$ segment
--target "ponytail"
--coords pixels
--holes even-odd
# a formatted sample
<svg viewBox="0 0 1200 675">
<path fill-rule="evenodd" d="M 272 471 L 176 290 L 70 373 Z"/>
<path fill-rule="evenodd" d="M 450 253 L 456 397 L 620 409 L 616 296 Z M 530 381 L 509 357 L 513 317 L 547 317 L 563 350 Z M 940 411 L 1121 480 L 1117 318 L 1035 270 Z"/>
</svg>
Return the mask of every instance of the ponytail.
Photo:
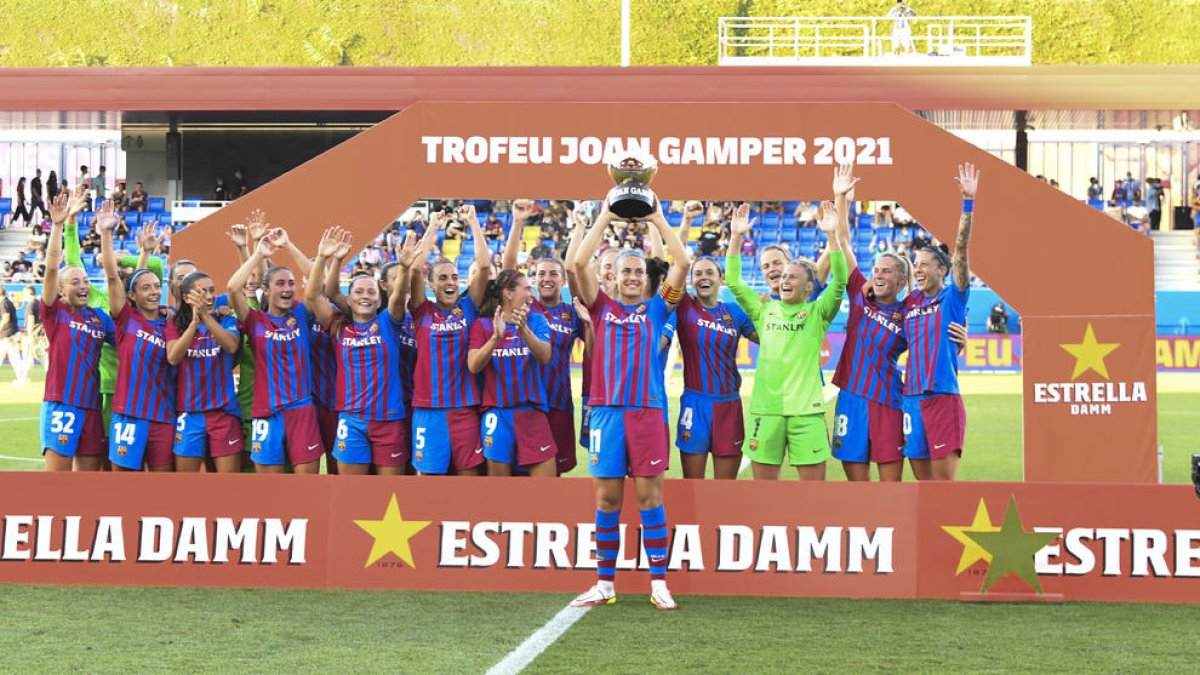
<svg viewBox="0 0 1200 675">
<path fill-rule="evenodd" d="M 514 289 L 522 274 L 519 270 L 509 268 L 501 270 L 496 277 L 488 282 L 479 315 L 486 318 L 494 315 L 497 308 L 502 305 L 504 291 Z"/>
</svg>

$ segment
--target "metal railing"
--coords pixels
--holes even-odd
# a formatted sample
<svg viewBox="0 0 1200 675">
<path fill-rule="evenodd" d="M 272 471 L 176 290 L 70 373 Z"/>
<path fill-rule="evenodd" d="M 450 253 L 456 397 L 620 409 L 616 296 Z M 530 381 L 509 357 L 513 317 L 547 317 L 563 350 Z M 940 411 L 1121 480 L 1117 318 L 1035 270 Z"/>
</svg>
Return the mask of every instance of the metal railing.
<svg viewBox="0 0 1200 675">
<path fill-rule="evenodd" d="M 879 17 L 788 17 L 754 18 L 722 17 L 719 21 L 719 65 L 725 65 L 1000 65 L 1030 65 L 1032 61 L 1032 19 L 1027 16 L 944 16 L 895 18 Z"/>
</svg>

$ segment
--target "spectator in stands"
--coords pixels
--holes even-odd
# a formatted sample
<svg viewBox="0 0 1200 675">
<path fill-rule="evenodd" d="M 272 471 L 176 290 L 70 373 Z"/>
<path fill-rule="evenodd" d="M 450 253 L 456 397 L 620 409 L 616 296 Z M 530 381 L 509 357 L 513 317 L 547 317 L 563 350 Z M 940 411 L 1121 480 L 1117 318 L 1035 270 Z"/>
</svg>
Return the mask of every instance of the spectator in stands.
<svg viewBox="0 0 1200 675">
<path fill-rule="evenodd" d="M 15 189 L 15 194 L 17 206 L 13 212 L 11 221 L 14 225 L 19 217 L 23 217 L 25 221 L 25 225 L 29 226 L 31 219 L 31 214 L 26 204 L 25 191 L 26 178 L 22 176 L 19 179 Z"/>
<path fill-rule="evenodd" d="M 1002 302 L 997 302 L 993 307 L 987 321 L 987 329 L 990 334 L 1005 334 L 1009 333 L 1009 321 L 1010 315 L 1005 306 Z"/>
<path fill-rule="evenodd" d="M 116 187 L 110 198 L 114 205 L 115 210 L 120 211 L 129 211 L 129 198 L 126 189 L 126 182 L 119 182 Z"/>
<path fill-rule="evenodd" d="M 0 264 L 0 282 L 10 282 L 13 274 L 13 264 L 9 261 L 2 261 Z"/>
<path fill-rule="evenodd" d="M 1056 179 L 1051 178 L 1048 182 L 1050 186 L 1056 189 L 1058 189 L 1061 187 Z"/>
<path fill-rule="evenodd" d="M 21 384 L 22 362 L 18 339 L 18 318 L 16 308 L 4 288 L 0 286 L 0 366 L 7 358 L 14 373 L 14 385 Z"/>
<path fill-rule="evenodd" d="M 134 190 L 129 199 L 128 210 L 140 212 L 146 211 L 148 207 L 148 195 L 144 189 L 142 182 L 136 182 Z"/>
<path fill-rule="evenodd" d="M 233 191 L 232 198 L 235 199 L 248 193 L 250 189 L 248 182 L 245 177 L 244 170 L 242 167 L 236 167 L 234 174 Z"/>
<path fill-rule="evenodd" d="M 91 177 L 89 173 L 89 169 L 87 165 L 81 165 L 77 180 L 76 185 L 84 186 L 85 189 L 90 187 Z M 86 199 L 85 202 L 84 211 L 92 211 L 91 199 Z M 64 180 L 62 191 L 67 192 L 67 187 Z"/>
<path fill-rule="evenodd" d="M 27 240 L 27 244 L 25 252 L 31 254 L 35 254 L 45 249 L 48 239 L 48 237 L 42 229 L 41 224 L 33 225 L 32 230 Z"/>
<path fill-rule="evenodd" d="M 453 213 L 453 209 L 447 205 L 446 211 L 449 215 L 447 219 L 445 228 L 446 234 L 446 238 L 451 239 L 461 239 L 466 231 L 466 226 L 464 222 Z"/>
<path fill-rule="evenodd" d="M 419 237 L 423 235 L 427 226 L 422 212 L 417 211 L 409 221 L 405 225 L 407 229 L 415 232 Z"/>
<path fill-rule="evenodd" d="M 706 221 L 702 227 L 698 240 L 698 251 L 701 256 L 716 256 L 720 247 L 721 231 L 721 223 L 717 221 Z"/>
<path fill-rule="evenodd" d="M 60 188 L 56 170 L 50 170 L 46 183 L 46 201 L 51 204 L 60 191 Z"/>
<path fill-rule="evenodd" d="M 1148 208 L 1143 205 L 1134 204 L 1125 208 L 1125 220 L 1131 227 L 1140 233 L 1148 234 L 1150 230 L 1150 213 Z"/>
<path fill-rule="evenodd" d="M 230 201 L 231 197 L 229 188 L 226 187 L 223 176 L 217 176 L 213 194 L 213 201 Z"/>
<path fill-rule="evenodd" d="M 1149 212 L 1149 223 L 1150 229 L 1156 231 L 1159 229 L 1161 221 L 1163 200 L 1163 187 L 1161 179 L 1154 177 L 1146 178 L 1145 205 Z"/>
<path fill-rule="evenodd" d="M 1087 199 L 1091 201 L 1103 200 L 1103 189 L 1096 177 L 1091 177 L 1089 180 L 1089 185 L 1087 189 Z"/>
<path fill-rule="evenodd" d="M 43 186 L 41 176 L 42 174 L 41 169 L 35 169 L 35 176 L 30 183 L 30 213 L 31 217 L 40 210 L 41 214 L 39 222 L 43 222 L 48 218 L 48 214 L 43 197 Z"/>
<path fill-rule="evenodd" d="M 100 250 L 100 237 L 98 232 L 95 228 L 91 228 L 88 232 L 81 240 L 81 250 L 83 253 L 98 254 Z"/>
<path fill-rule="evenodd" d="M 90 188 L 96 204 L 100 203 L 106 199 L 106 167 L 101 165 L 96 175 L 91 179 Z"/>
<path fill-rule="evenodd" d="M 1122 189 L 1124 193 L 1124 199 L 1131 201 L 1140 201 L 1142 198 L 1140 181 L 1133 178 L 1131 172 L 1127 172 L 1126 178 L 1122 183 Z"/>
<path fill-rule="evenodd" d="M 503 223 L 498 217 L 496 213 L 491 212 L 483 224 L 484 236 L 491 240 L 497 240 L 504 237 L 504 230 Z"/>
<path fill-rule="evenodd" d="M 159 239 L 158 252 L 163 255 L 169 255 L 171 247 L 171 241 L 176 228 L 169 224 L 162 230 L 162 234 Z M 153 221 L 152 225 L 157 229 L 158 221 L 157 216 Z"/>
<path fill-rule="evenodd" d="M 884 204 L 876 211 L 872 224 L 874 228 L 889 228 L 893 226 L 893 217 L 892 206 L 889 204 Z"/>
<path fill-rule="evenodd" d="M 369 245 L 361 252 L 359 259 L 360 263 L 366 266 L 368 270 L 372 270 L 376 267 L 381 264 L 381 251 L 377 246 Z"/>
<path fill-rule="evenodd" d="M 752 236 L 752 233 L 748 233 L 743 236 L 741 255 L 746 256 L 755 256 L 757 253 L 757 246 Z"/>
<path fill-rule="evenodd" d="M 11 281 L 14 283 L 24 283 L 26 284 L 35 283 L 36 281 L 32 272 L 32 264 L 21 260 L 13 264 L 12 269 Z"/>
<path fill-rule="evenodd" d="M 891 35 L 891 54 L 915 54 L 915 46 L 912 38 L 911 27 L 911 18 L 916 16 L 916 12 L 903 0 L 897 0 L 897 4 L 888 12 L 887 17 L 893 20 L 893 27 Z"/>
<path fill-rule="evenodd" d="M 114 229 L 113 234 L 115 240 L 123 241 L 129 239 L 130 230 L 124 218 L 120 218 L 117 223 Z"/>
</svg>

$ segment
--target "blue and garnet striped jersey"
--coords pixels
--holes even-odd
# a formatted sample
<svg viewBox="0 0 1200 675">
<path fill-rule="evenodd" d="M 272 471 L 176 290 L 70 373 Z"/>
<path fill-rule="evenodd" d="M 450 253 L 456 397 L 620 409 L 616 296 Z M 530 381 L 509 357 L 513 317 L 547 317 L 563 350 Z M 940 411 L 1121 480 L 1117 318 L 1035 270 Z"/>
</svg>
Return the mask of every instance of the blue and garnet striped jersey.
<svg viewBox="0 0 1200 675">
<path fill-rule="evenodd" d="M 531 314 L 538 314 L 544 317 L 551 331 L 551 340 L 552 354 L 550 362 L 542 367 L 547 394 L 547 402 L 550 409 L 568 411 L 573 409 L 570 376 L 570 365 L 575 341 L 582 338 L 582 326 L 573 306 L 570 302 L 562 302 L 552 307 L 547 307 L 535 300 L 531 307 Z"/>
<path fill-rule="evenodd" d="M 737 364 L 737 355 L 740 338 L 755 334 L 754 325 L 746 313 L 736 304 L 719 302 L 712 310 L 703 306 L 689 294 L 685 294 L 676 310 L 677 331 L 683 356 L 685 387 L 689 390 L 713 397 L 737 397 L 740 391 L 741 379 Z"/>
<path fill-rule="evenodd" d="M 402 351 L 400 335 L 403 324 L 386 311 L 367 322 L 351 322 L 339 328 L 332 342 L 336 358 L 336 410 L 355 414 L 371 421 L 390 421 L 405 418 L 405 412 L 400 372 Z"/>
<path fill-rule="evenodd" d="M 847 289 L 850 304 L 844 347 L 832 382 L 841 389 L 877 403 L 899 408 L 903 391 L 898 358 L 907 348 L 904 332 L 904 302 L 900 301 L 885 305 L 877 302 L 864 291 L 867 281 L 857 266 L 850 274 Z"/>
<path fill-rule="evenodd" d="M 406 408 L 411 407 L 414 394 L 414 380 L 418 351 L 414 334 L 414 324 L 410 313 L 406 313 L 399 335 L 400 345 L 400 382 L 402 389 L 402 395 Z"/>
<path fill-rule="evenodd" d="M 49 342 L 47 374 L 43 400 L 62 403 L 76 408 L 96 410 L 100 408 L 100 376 L 99 365 L 102 345 L 115 343 L 115 325 L 108 314 L 95 308 L 85 307 L 78 311 L 73 310 L 59 297 L 51 304 L 41 303 L 42 322 Z"/>
<path fill-rule="evenodd" d="M 527 406 L 547 410 L 547 396 L 544 370 L 531 353 L 527 343 L 520 335 L 515 326 L 508 324 L 504 336 L 497 342 L 489 363 L 483 372 L 484 376 L 482 405 L 489 408 L 511 408 Z M 470 333 L 470 349 L 478 349 L 484 346 L 494 333 L 493 319 L 481 318 L 472 325 Z M 552 330 L 542 314 L 530 313 L 527 320 L 530 331 L 541 340 L 550 342 Z"/>
<path fill-rule="evenodd" d="M 206 326 L 202 322 L 197 328 L 195 336 L 184 358 L 176 368 L 176 401 L 179 412 L 202 412 L 219 410 L 241 418 L 242 412 L 236 393 L 236 388 L 233 372 L 237 355 L 225 352 Z M 227 316 L 217 321 L 222 328 L 240 339 L 236 317 Z M 180 339 L 180 332 L 172 321 L 167 323 L 165 334 L 168 343 Z"/>
<path fill-rule="evenodd" d="M 476 377 L 466 367 L 469 348 L 469 329 L 477 316 L 477 308 L 471 299 L 464 294 L 450 310 L 441 310 L 433 300 L 422 303 L 413 314 L 414 336 L 417 342 L 418 356 L 414 377 L 413 406 L 419 408 L 456 408 L 479 405 Z"/>
<path fill-rule="evenodd" d="M 904 394 L 909 395 L 920 395 L 928 392 L 958 394 L 957 349 L 949 340 L 948 325 L 952 322 L 966 325 L 965 319 L 969 290 L 958 289 L 952 281 L 948 284 L 935 297 L 927 297 L 919 291 L 914 292 L 906 298 L 904 328 L 909 350 L 906 366 Z"/>
<path fill-rule="evenodd" d="M 312 395 L 314 403 L 325 408 L 334 408 L 336 402 L 341 399 L 336 398 L 335 381 L 337 366 L 334 353 L 333 341 L 329 333 L 321 327 L 320 322 L 314 321 L 311 327 L 311 349 L 310 353 L 313 383 Z"/>
<path fill-rule="evenodd" d="M 115 318 L 118 375 L 112 411 L 129 417 L 162 423 L 174 422 L 176 391 L 173 369 L 167 361 L 165 331 L 167 321 L 164 316 L 154 320 L 149 320 L 127 302 Z"/>
<path fill-rule="evenodd" d="M 620 406 L 650 408 L 661 408 L 666 405 L 661 355 L 661 343 L 665 325 L 672 310 L 661 296 L 657 295 L 636 305 L 622 305 L 600 290 L 589 311 L 593 319 L 594 345 L 591 367 L 592 372 L 589 402 L 590 406 Z"/>
<path fill-rule="evenodd" d="M 281 316 L 274 316 L 260 310 L 251 309 L 241 325 L 242 331 L 248 338 L 254 358 L 255 389 L 252 416 L 258 418 L 269 417 L 282 410 L 304 406 L 312 402 L 312 383 L 310 350 L 312 315 L 303 304 L 297 304 L 291 313 Z"/>
</svg>

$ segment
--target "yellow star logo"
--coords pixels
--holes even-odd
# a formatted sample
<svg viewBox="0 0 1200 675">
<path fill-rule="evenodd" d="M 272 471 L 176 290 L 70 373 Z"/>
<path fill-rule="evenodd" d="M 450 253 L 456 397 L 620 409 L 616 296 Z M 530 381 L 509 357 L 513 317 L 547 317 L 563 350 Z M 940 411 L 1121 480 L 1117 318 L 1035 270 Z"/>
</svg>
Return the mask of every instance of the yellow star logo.
<svg viewBox="0 0 1200 675">
<path fill-rule="evenodd" d="M 1092 325 L 1089 321 L 1082 342 L 1074 344 L 1068 343 L 1058 345 L 1063 349 L 1075 357 L 1076 361 L 1071 379 L 1074 380 L 1089 370 L 1093 370 L 1104 378 L 1109 379 L 1107 368 L 1104 360 L 1106 356 L 1119 347 L 1120 343 L 1097 343 Z"/>
<path fill-rule="evenodd" d="M 993 555 L 969 537 L 966 533 L 996 532 L 1001 528 L 992 525 L 985 501 L 981 498 L 972 523 L 968 526 L 942 526 L 943 530 L 964 546 L 956 571 L 957 576 L 980 560 L 990 563 Z"/>
<path fill-rule="evenodd" d="M 1044 547 L 1060 537 L 1057 533 L 1026 532 L 1021 521 L 1014 497 L 1010 501 L 1002 526 L 996 532 L 975 532 L 967 535 L 987 551 L 993 559 L 989 566 L 982 589 L 983 594 L 996 583 L 1009 574 L 1017 576 L 1041 595 L 1043 592 L 1038 578 L 1034 559 L 1036 554 Z"/>
<path fill-rule="evenodd" d="M 401 516 L 394 492 L 381 520 L 354 520 L 355 524 L 375 539 L 367 561 L 364 567 L 369 567 L 389 553 L 394 554 L 410 567 L 415 569 L 409 539 L 429 525 L 431 521 L 405 521 Z"/>
</svg>

